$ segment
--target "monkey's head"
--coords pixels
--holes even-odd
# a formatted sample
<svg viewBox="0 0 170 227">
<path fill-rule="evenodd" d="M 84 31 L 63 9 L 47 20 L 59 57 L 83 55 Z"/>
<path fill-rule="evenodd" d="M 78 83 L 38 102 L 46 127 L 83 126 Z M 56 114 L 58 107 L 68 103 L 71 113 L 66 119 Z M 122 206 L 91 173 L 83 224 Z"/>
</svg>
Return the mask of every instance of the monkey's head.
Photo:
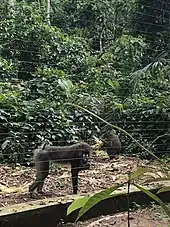
<svg viewBox="0 0 170 227">
<path fill-rule="evenodd" d="M 110 159 L 113 159 L 115 156 L 116 155 L 120 153 L 121 147 L 121 143 L 118 136 L 112 132 L 110 132 L 104 135 L 106 136 L 102 139 L 100 140 L 104 143 L 101 145 L 101 149 L 102 149 L 107 152 L 108 155 Z"/>
<path fill-rule="evenodd" d="M 89 145 L 85 144 L 83 144 L 81 155 L 79 165 L 80 170 L 88 170 L 90 167 L 90 158 L 92 150 L 92 149 Z"/>
<path fill-rule="evenodd" d="M 81 168 L 82 170 L 86 170 L 90 168 L 90 151 L 88 150 L 84 150 L 86 151 L 82 152 L 82 159 L 80 161 Z"/>
</svg>

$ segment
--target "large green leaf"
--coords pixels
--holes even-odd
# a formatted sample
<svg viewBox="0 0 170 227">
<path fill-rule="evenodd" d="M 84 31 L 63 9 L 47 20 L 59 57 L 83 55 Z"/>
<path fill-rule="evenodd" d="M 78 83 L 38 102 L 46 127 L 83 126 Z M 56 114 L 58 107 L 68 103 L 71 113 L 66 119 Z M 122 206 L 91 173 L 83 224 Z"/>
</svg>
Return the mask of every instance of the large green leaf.
<svg viewBox="0 0 170 227">
<path fill-rule="evenodd" d="M 105 190 L 98 193 L 89 198 L 82 208 L 80 210 L 78 215 L 77 220 L 83 215 L 90 209 L 98 203 L 106 199 L 110 198 L 117 195 L 110 194 L 112 193 L 117 189 L 125 184 L 126 183 L 123 183 Z"/>
<path fill-rule="evenodd" d="M 143 188 L 143 187 L 140 186 L 134 183 L 132 184 L 138 188 L 138 189 L 142 191 L 154 200 L 160 204 L 160 205 L 164 210 L 169 217 L 170 217 L 170 211 L 166 204 L 158 197 L 148 190 Z"/>
<path fill-rule="evenodd" d="M 89 196 L 88 196 L 86 197 L 85 197 L 77 199 L 73 202 L 71 204 L 68 208 L 67 211 L 67 215 L 68 215 L 74 211 L 84 206 L 89 199 Z"/>
</svg>

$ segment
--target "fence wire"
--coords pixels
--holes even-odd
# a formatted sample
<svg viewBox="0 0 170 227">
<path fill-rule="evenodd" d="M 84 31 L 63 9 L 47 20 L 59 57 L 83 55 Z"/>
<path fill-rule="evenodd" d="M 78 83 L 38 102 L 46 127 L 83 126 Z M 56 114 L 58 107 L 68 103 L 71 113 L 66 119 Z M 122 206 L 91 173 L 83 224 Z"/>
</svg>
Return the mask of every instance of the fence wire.
<svg viewBox="0 0 170 227">
<path fill-rule="evenodd" d="M 142 12 L 136 7 L 135 15 L 144 20 L 135 19 L 132 14 L 127 20 L 127 15 L 122 15 L 122 21 L 118 22 L 116 16 L 114 22 L 110 23 L 109 18 L 102 18 L 104 22 L 100 22 L 100 14 L 93 20 L 75 18 L 74 25 L 62 25 L 54 21 L 59 18 L 52 13 L 50 13 L 51 25 L 49 27 L 43 20 L 44 38 L 34 23 L 28 28 L 29 21 L 24 21 L 25 31 L 18 37 L 18 30 L 20 26 L 16 24 L 15 14 L 10 12 L 4 21 L 1 17 L 0 42 L 0 161 L 3 170 L 8 166 L 27 166 L 28 163 L 33 163 L 33 151 L 46 140 L 52 145 L 63 147 L 83 141 L 93 146 L 95 142 L 94 136 L 100 139 L 105 131 L 110 130 L 109 127 L 87 113 L 71 108 L 66 109 L 64 105 L 67 101 L 76 103 L 85 107 L 109 122 L 125 130 L 143 145 L 159 156 L 169 155 L 170 149 L 170 117 L 169 113 L 170 107 L 169 82 L 169 65 L 170 59 L 168 46 L 170 37 L 169 33 L 170 13 L 169 7 L 170 3 L 165 1 L 156 1 L 164 4 L 162 8 L 138 3 L 138 7 L 142 7 L 155 13 Z M 135 143 L 120 131 L 121 149 L 121 156 L 143 156 L 147 158 Z M 82 157 L 66 157 L 51 159 L 46 156 L 46 160 L 37 161 L 37 164 L 52 162 L 64 162 L 81 161 Z M 88 157 L 88 161 L 94 165 L 97 151 Z M 58 36 L 54 37 L 50 34 L 58 27 Z M 0 187 L 4 180 L 4 174 L 0 174 Z M 85 28 L 80 23 L 90 23 L 89 27 Z M 144 97 L 140 94 L 144 91 L 150 95 Z M 84 9 L 84 14 L 92 13 L 90 10 Z M 68 13 L 59 8 L 56 9 L 64 14 Z M 81 166 L 76 166 L 72 170 L 80 170 Z M 47 14 L 39 12 L 39 16 L 43 17 Z M 147 18 L 154 20 L 156 22 L 148 22 Z M 54 40 L 47 39 L 48 34 Z M 40 174 L 47 170 L 39 170 Z M 47 36 L 46 30 L 48 26 L 49 31 Z M 162 24 L 158 22 L 161 16 Z M 106 148 L 113 149 L 113 145 Z M 130 26 L 137 23 L 139 26 Z M 109 27 L 114 27 L 113 32 Z M 13 11 L 18 10 L 14 6 Z M 156 31 L 153 33 L 154 26 Z M 146 79 L 147 83 L 143 83 Z"/>
</svg>

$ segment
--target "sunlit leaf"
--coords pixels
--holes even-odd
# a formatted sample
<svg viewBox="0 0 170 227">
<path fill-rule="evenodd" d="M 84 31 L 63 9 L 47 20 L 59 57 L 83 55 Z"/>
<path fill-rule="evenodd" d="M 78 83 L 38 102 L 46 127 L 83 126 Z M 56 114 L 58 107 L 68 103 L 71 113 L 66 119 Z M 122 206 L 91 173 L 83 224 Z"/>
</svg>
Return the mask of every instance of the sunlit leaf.
<svg viewBox="0 0 170 227">
<path fill-rule="evenodd" d="M 11 141 L 7 140 L 1 145 L 2 150 L 3 150 L 7 147 L 9 142 Z"/>
<path fill-rule="evenodd" d="M 125 184 L 126 183 L 123 183 L 118 185 L 105 190 L 98 193 L 89 198 L 87 202 L 85 204 L 80 210 L 78 215 L 77 220 L 83 215 L 90 209 L 98 203 L 104 200 L 115 196 L 116 195 L 110 194 L 112 193 L 117 189 Z"/>
<path fill-rule="evenodd" d="M 73 202 L 71 204 L 68 208 L 67 211 L 67 215 L 68 215 L 74 211 L 84 206 L 87 201 L 88 201 L 89 197 L 89 196 L 86 197 L 77 199 Z"/>
</svg>

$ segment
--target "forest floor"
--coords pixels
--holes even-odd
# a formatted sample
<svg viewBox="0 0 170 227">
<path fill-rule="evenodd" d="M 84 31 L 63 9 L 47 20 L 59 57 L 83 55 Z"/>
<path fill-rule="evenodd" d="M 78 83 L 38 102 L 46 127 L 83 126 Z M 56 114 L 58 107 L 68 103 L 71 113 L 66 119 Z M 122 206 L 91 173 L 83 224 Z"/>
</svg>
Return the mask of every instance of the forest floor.
<svg viewBox="0 0 170 227">
<path fill-rule="evenodd" d="M 50 173 L 45 182 L 43 190 L 48 193 L 45 195 L 38 195 L 31 199 L 27 189 L 35 178 L 35 170 L 34 168 L 19 166 L 13 166 L 1 164 L 0 167 L 0 206 L 3 207 L 11 205 L 45 198 L 49 197 L 71 195 L 72 191 L 70 167 L 66 165 L 60 165 L 56 164 L 51 167 Z M 161 171 L 160 166 L 157 162 L 153 162 L 133 157 L 118 156 L 113 160 L 109 160 L 104 153 L 99 153 L 92 157 L 90 170 L 81 171 L 79 175 L 79 195 L 86 195 L 112 186 L 116 183 L 124 182 L 127 178 L 129 173 L 140 167 L 150 167 L 154 171 L 146 174 L 139 180 L 141 184 L 144 180 L 154 178 L 158 176 L 165 177 Z M 87 226 L 83 224 L 76 225 L 68 224 L 64 224 L 65 227 L 77 226 L 86 226 L 90 227 L 97 226 L 118 226 L 122 227 L 127 226 L 127 216 L 124 212 L 116 215 L 102 217 L 88 222 Z M 147 210 L 137 211 L 131 214 L 131 221 L 135 224 L 130 226 L 151 227 L 157 227 L 159 222 L 161 227 L 168 226 L 164 225 L 164 221 L 162 223 L 154 219 L 149 218 L 154 212 L 148 209 Z M 164 184 L 152 183 L 151 186 Z M 166 221 L 165 224 L 169 224 Z"/>
<path fill-rule="evenodd" d="M 72 194 L 72 187 L 71 178 L 70 167 L 66 165 L 60 165 L 56 164 L 51 167 L 50 173 L 45 181 L 43 189 L 46 195 L 38 195 L 31 199 L 28 192 L 28 188 L 35 178 L 35 169 L 29 167 L 17 166 L 17 167 L 1 164 L 0 167 L 0 206 L 6 206 L 23 202 L 40 199 L 47 197 L 59 196 L 58 197 Z M 117 156 L 114 160 L 109 160 L 105 154 L 101 152 L 97 155 L 93 156 L 91 162 L 91 169 L 89 170 L 81 171 L 79 174 L 79 195 L 84 195 L 113 186 L 116 183 L 120 183 L 125 181 L 128 177 L 128 173 L 133 171 L 140 167 L 149 167 L 153 169 L 152 173 L 145 174 L 145 176 L 140 181 L 157 177 L 159 176 L 164 176 L 161 171 L 158 163 L 146 160 L 142 160 L 138 158 L 121 156 Z M 157 184 L 159 183 L 152 183 L 152 185 Z"/>
</svg>

